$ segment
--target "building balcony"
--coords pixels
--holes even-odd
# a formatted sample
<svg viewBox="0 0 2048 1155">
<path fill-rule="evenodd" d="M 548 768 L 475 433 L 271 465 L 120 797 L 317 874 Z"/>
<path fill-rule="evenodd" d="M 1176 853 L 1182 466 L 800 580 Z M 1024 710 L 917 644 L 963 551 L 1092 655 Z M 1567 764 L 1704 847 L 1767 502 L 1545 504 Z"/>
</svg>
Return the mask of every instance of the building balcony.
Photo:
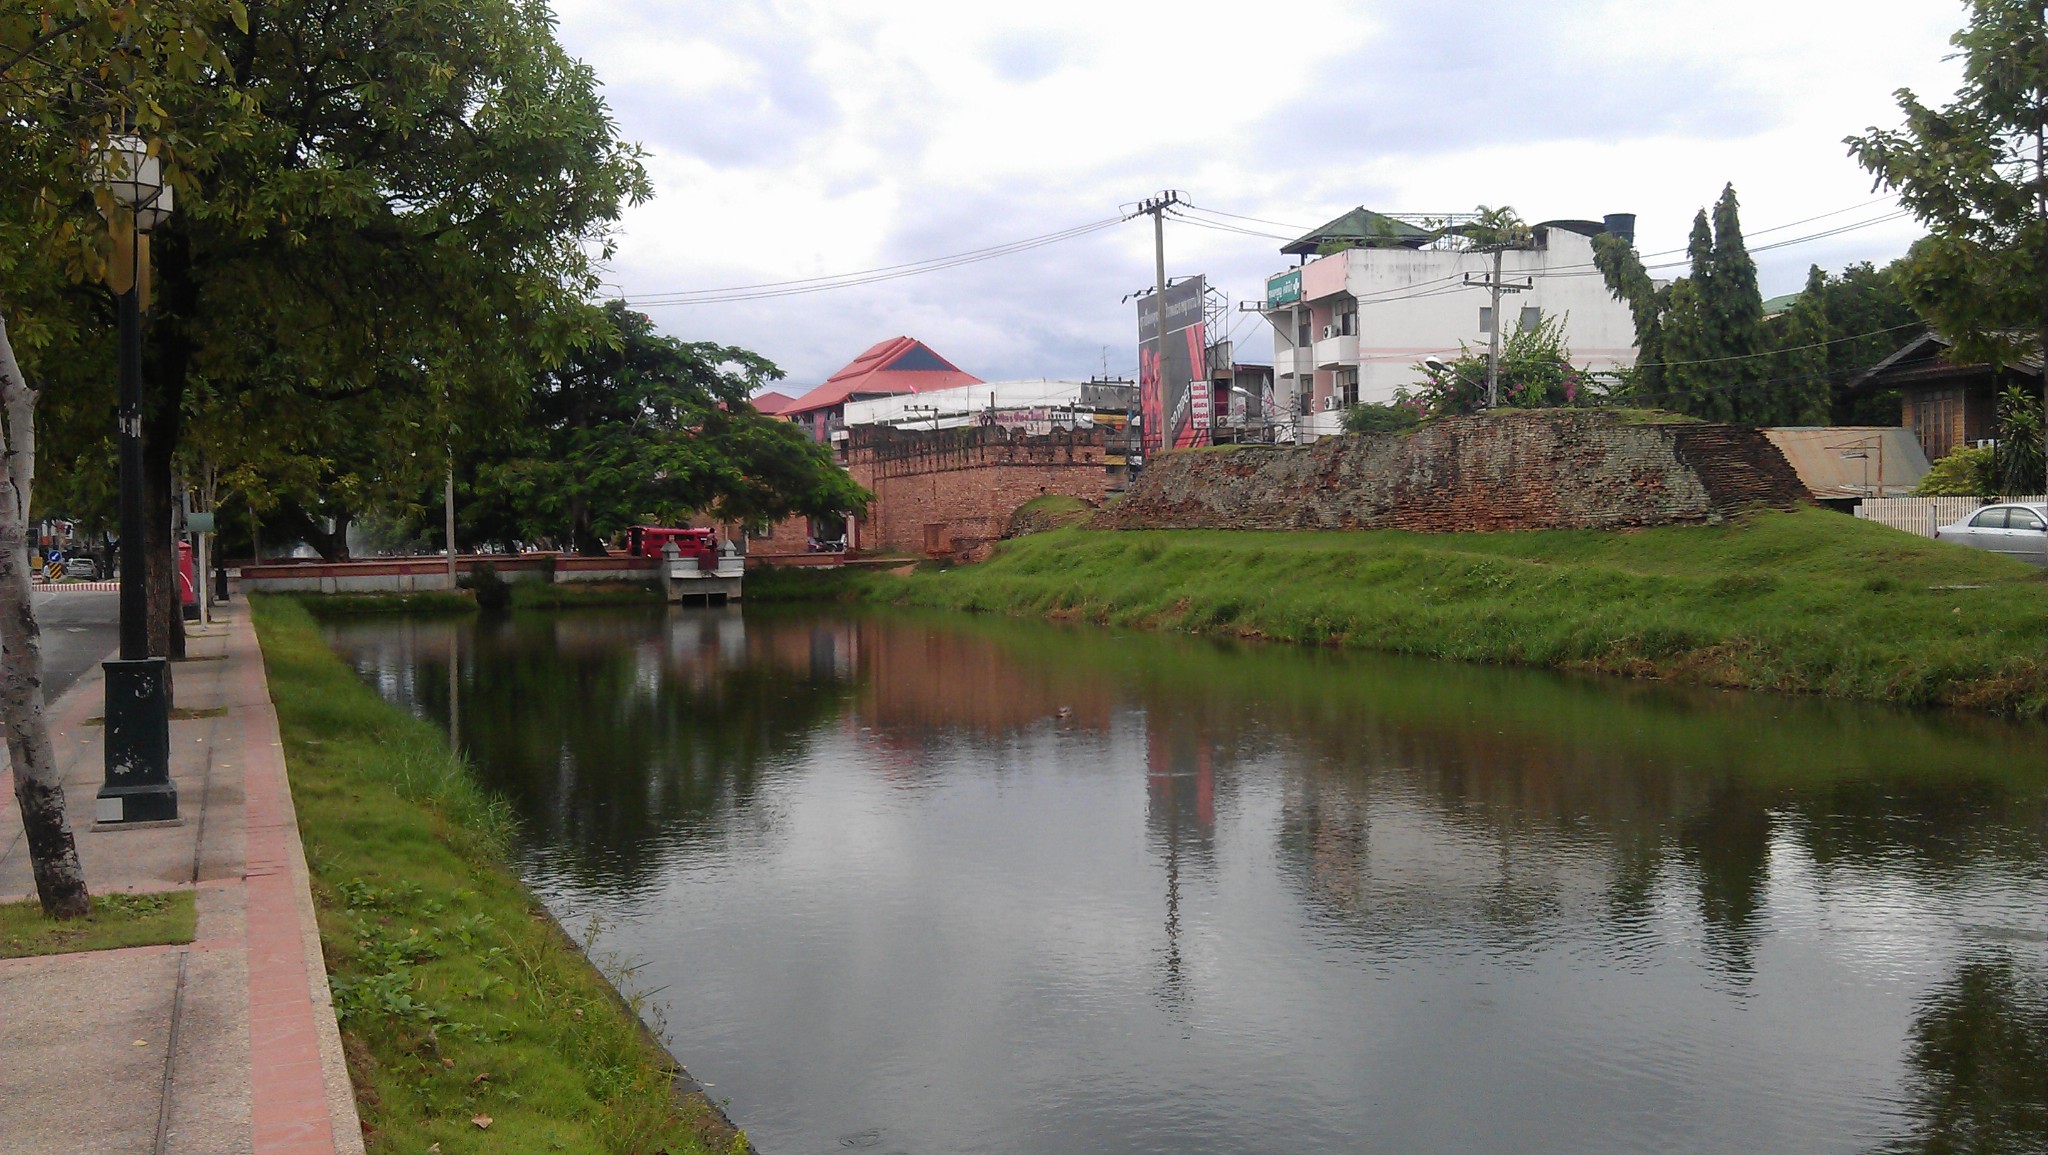
<svg viewBox="0 0 2048 1155">
<path fill-rule="evenodd" d="M 1357 364 L 1359 355 L 1359 338 L 1355 335 L 1338 335 L 1315 341 L 1313 348 L 1314 366 L 1319 369 L 1331 369 Z"/>
<path fill-rule="evenodd" d="M 1307 377 L 1314 371 L 1315 363 L 1311 351 L 1307 349 L 1295 349 L 1275 353 L 1275 377 Z"/>
</svg>

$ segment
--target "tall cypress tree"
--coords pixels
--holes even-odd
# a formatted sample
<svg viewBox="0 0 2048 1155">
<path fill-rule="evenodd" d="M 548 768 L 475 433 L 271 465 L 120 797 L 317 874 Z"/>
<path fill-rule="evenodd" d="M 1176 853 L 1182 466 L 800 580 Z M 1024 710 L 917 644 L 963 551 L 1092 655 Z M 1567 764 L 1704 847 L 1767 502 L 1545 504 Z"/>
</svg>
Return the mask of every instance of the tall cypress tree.
<svg viewBox="0 0 2048 1155">
<path fill-rule="evenodd" d="M 1709 278 L 1699 286 L 1711 320 L 1718 359 L 1716 374 L 1729 398 L 1725 408 L 1734 420 L 1760 424 L 1770 421 L 1773 400 L 1763 395 L 1769 375 L 1765 359 L 1758 356 L 1764 349 L 1762 302 L 1754 263 L 1747 251 L 1740 228 L 1738 198 L 1732 184 L 1727 184 L 1713 211 Z"/>
<path fill-rule="evenodd" d="M 1826 309 L 1828 293 L 1827 276 L 1818 265 L 1812 266 L 1803 292 L 1769 332 L 1776 355 L 1759 363 L 1769 365 L 1772 381 L 1761 394 L 1765 403 L 1754 419 L 1758 424 L 1825 425 L 1829 420 L 1831 398 L 1827 344 L 1833 336 Z"/>
</svg>

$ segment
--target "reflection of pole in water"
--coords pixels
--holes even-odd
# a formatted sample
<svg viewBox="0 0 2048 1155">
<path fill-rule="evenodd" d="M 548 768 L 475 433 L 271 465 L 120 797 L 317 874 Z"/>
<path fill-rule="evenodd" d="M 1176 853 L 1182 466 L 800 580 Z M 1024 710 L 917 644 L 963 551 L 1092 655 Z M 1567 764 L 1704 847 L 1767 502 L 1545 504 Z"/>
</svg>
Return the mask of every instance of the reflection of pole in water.
<svg viewBox="0 0 2048 1155">
<path fill-rule="evenodd" d="M 459 671 L 460 637 L 459 629 L 451 629 L 448 668 L 448 692 L 449 708 L 448 725 L 450 747 L 459 752 Z"/>
<path fill-rule="evenodd" d="M 1213 765 L 1207 744 L 1202 735 L 1167 731 L 1155 720 L 1147 719 L 1148 809 L 1155 836 L 1163 842 L 1166 880 L 1165 937 L 1159 998 L 1169 1010 L 1183 1011 L 1191 1000 L 1180 942 L 1180 879 L 1184 838 L 1194 838 L 1188 849 L 1199 859 L 1207 856 L 1214 838 Z M 1190 769 L 1178 768 L 1193 763 Z"/>
</svg>

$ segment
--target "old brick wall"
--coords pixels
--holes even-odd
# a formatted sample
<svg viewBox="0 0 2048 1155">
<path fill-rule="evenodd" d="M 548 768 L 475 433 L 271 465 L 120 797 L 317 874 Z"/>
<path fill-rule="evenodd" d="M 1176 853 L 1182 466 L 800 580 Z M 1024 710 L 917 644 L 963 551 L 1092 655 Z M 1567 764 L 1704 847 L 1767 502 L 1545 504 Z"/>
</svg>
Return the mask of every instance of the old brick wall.
<svg viewBox="0 0 2048 1155">
<path fill-rule="evenodd" d="M 1559 410 L 1446 419 L 1405 434 L 1356 435 L 1325 439 L 1305 447 L 1245 446 L 1157 455 L 1124 500 L 1095 519 L 1097 525 L 1115 528 L 1344 529 L 1397 528 L 1428 532 L 1555 528 L 1614 528 L 1717 520 L 1754 503 L 1785 508 L 1811 499 L 1780 452 L 1752 427 L 1699 424 L 1629 424 L 1599 411 Z"/>
<path fill-rule="evenodd" d="M 1017 507 L 1045 494 L 1072 496 L 1100 504 L 1108 494 L 1103 434 L 1096 430 L 1063 431 L 1033 436 L 997 427 L 979 427 L 913 433 L 876 427 L 855 427 L 848 444 L 848 470 L 855 480 L 875 494 L 875 501 L 858 526 L 859 547 L 864 550 L 975 559 L 985 556 L 1003 533 Z"/>
</svg>

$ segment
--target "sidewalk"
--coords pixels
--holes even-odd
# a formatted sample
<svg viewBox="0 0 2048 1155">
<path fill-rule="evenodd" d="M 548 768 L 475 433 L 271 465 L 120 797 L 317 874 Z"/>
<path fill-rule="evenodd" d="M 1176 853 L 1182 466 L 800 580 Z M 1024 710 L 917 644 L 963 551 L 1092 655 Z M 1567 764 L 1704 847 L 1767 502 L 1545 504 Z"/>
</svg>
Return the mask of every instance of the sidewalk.
<svg viewBox="0 0 2048 1155">
<path fill-rule="evenodd" d="M 144 829 L 93 830 L 93 799 L 102 779 L 102 675 L 91 671 L 52 706 L 51 718 L 71 825 L 92 892 L 194 889 L 199 922 L 194 943 L 0 961 L 0 1150 L 12 1155 L 86 1152 L 293 1155 L 361 1153 L 363 1146 L 332 1009 L 274 712 L 245 602 L 215 608 L 223 620 L 191 633 L 187 659 L 172 664 L 177 712 L 170 724 L 172 773 L 178 788 L 182 825 Z M 9 772 L 0 769 L 0 900 L 33 897 L 34 888 Z"/>
</svg>

